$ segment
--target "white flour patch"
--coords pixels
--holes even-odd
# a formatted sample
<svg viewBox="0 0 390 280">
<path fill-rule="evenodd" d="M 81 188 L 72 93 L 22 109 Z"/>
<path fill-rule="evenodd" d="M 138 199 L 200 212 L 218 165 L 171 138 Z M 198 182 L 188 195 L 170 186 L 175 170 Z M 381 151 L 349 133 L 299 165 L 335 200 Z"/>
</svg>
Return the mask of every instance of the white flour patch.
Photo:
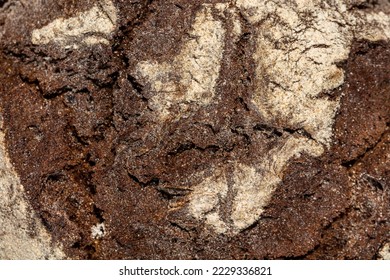
<svg viewBox="0 0 390 280">
<path fill-rule="evenodd" d="M 212 176 L 207 178 L 199 185 L 193 187 L 193 191 L 191 194 L 191 199 L 188 208 L 190 212 L 193 217 L 200 220 L 205 219 L 206 223 L 212 227 L 216 232 L 221 233 L 225 233 L 227 230 L 227 225 L 221 219 L 219 213 L 219 206 L 226 196 L 228 191 L 227 179 L 224 170 L 218 170 L 218 168 Z"/>
<path fill-rule="evenodd" d="M 265 119 L 271 122 L 276 121 L 282 126 L 306 129 L 316 141 L 329 147 L 331 143 L 333 121 L 339 106 L 340 99 L 332 100 L 317 97 L 322 93 L 336 88 L 344 84 L 344 73 L 337 63 L 347 59 L 350 51 L 350 46 L 354 38 L 362 38 L 374 40 L 389 38 L 390 26 L 390 18 L 383 13 L 371 14 L 348 12 L 345 1 L 334 1 L 333 6 L 318 0 L 314 1 L 298 0 L 294 1 L 278 0 L 273 1 L 237 0 L 236 4 L 248 21 L 253 24 L 258 24 L 257 37 L 257 50 L 253 57 L 257 63 L 257 75 L 256 80 L 257 88 L 253 94 L 254 102 Z"/>
<path fill-rule="evenodd" d="M 283 177 L 283 170 L 289 160 L 298 157 L 303 153 L 313 156 L 320 156 L 323 152 L 323 146 L 313 141 L 302 137 L 298 138 L 294 137 L 290 137 L 283 145 L 272 150 L 264 156 L 261 165 L 255 167 L 239 163 L 233 163 L 234 171 L 229 175 L 224 167 L 215 169 L 214 174 L 206 179 L 198 185 L 192 187 L 193 191 L 190 196 L 190 201 L 188 207 L 189 213 L 195 218 L 203 221 L 214 230 L 218 233 L 235 234 L 251 225 L 258 220 L 264 208 L 268 203 L 274 190 L 281 181 Z M 235 196 L 228 215 L 220 213 L 220 205 L 228 202 L 226 199 L 229 191 L 233 192 Z M 232 180 L 228 183 L 228 178 Z"/>
<path fill-rule="evenodd" d="M 390 243 L 386 243 L 379 252 L 379 257 L 384 260 L 390 260 Z"/>
<path fill-rule="evenodd" d="M 390 39 L 390 16 L 383 13 L 384 12 L 374 13 L 368 13 L 356 12 L 359 16 L 357 20 L 357 25 L 360 30 L 361 31 L 356 34 L 358 38 L 369 40 L 371 41 L 388 40 Z"/>
<path fill-rule="evenodd" d="M 95 239 L 99 239 L 103 238 L 106 234 L 106 229 L 104 223 L 100 223 L 93 226 L 92 225 L 91 232 L 91 237 Z"/>
<path fill-rule="evenodd" d="M 117 18 L 117 12 L 115 7 L 111 1 L 105 0 L 94 6 L 88 11 L 80 13 L 73 17 L 67 19 L 63 18 L 59 18 L 39 29 L 35 29 L 32 33 L 32 43 L 38 45 L 52 43 L 57 43 L 64 47 L 77 47 L 77 44 L 82 43 L 89 45 L 100 44 L 109 44 L 107 37 L 115 30 Z"/>
<path fill-rule="evenodd" d="M 323 144 L 329 146 L 331 142 L 333 120 L 339 105 L 339 100 L 332 101 L 324 98 L 318 98 L 319 94 L 325 91 L 331 90 L 343 84 L 344 80 L 344 72 L 335 64 L 348 58 L 349 50 L 348 46 L 352 36 L 347 27 L 341 27 L 336 20 L 344 21 L 341 15 L 333 9 L 322 9 L 313 2 L 299 1 L 301 5 L 289 4 L 285 1 L 271 1 L 264 5 L 254 1 L 238 1 L 238 4 L 252 23 L 262 22 L 257 35 L 257 50 L 253 57 L 257 63 L 257 88 L 253 94 L 254 102 L 263 116 L 271 122 L 277 119 L 279 123 L 287 127 L 302 128 L 311 134 L 314 139 Z M 306 12 L 306 18 L 301 17 Z"/>
<path fill-rule="evenodd" d="M 254 167 L 248 166 L 241 164 L 236 165 L 236 170 L 234 174 L 234 184 L 233 189 L 237 194 L 234 199 L 232 210 L 231 218 L 233 222 L 232 229 L 234 233 L 238 233 L 239 231 L 248 227 L 258 220 L 264 208 L 268 203 L 272 194 L 283 177 L 283 170 L 290 159 L 300 157 L 303 152 L 312 156 L 320 156 L 323 152 L 323 147 L 314 141 L 303 138 L 290 137 L 284 144 L 270 151 L 264 158 L 261 165 Z"/>
<path fill-rule="evenodd" d="M 210 5 L 203 5 L 196 17 L 189 35 L 190 39 L 185 42 L 179 55 L 174 58 L 172 62 L 167 62 L 159 63 L 151 61 L 140 62 L 137 67 L 138 71 L 138 75 L 146 79 L 150 85 L 152 90 L 155 94 L 151 101 L 151 108 L 157 112 L 163 120 L 172 117 L 170 110 L 173 106 L 179 106 L 182 113 L 186 112 L 189 106 L 207 105 L 212 101 L 215 95 L 215 90 L 216 82 L 219 76 L 224 45 L 225 32 L 220 21 L 214 19 Z"/>
</svg>

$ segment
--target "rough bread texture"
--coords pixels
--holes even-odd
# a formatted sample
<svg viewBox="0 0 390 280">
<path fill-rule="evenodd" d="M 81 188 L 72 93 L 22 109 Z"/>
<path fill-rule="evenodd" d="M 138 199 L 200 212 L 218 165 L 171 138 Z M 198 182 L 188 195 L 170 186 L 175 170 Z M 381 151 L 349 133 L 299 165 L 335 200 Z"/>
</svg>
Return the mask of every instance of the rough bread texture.
<svg viewBox="0 0 390 280">
<path fill-rule="evenodd" d="M 390 2 L 385 0 L 372 1 L 356 0 L 265 0 L 195 1 L 173 0 L 123 1 L 119 0 L 45 1 L 0 1 L 0 106 L 2 122 L 0 137 L 0 220 L 0 258 L 5 259 L 376 259 L 389 259 L 390 224 Z"/>
</svg>

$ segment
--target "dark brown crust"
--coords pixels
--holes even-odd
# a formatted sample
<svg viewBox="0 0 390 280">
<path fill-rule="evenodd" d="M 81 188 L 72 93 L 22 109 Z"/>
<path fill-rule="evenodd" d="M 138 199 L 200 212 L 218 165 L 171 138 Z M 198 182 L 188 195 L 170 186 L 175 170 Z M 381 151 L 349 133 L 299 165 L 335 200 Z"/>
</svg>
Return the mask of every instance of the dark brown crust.
<svg viewBox="0 0 390 280">
<path fill-rule="evenodd" d="M 131 5 L 118 3 L 120 25 L 112 47 L 101 46 L 66 52 L 59 48 L 31 46 L 28 35 L 19 30 L 9 36 L 20 43 L 2 42 L 0 58 L 0 99 L 9 153 L 33 207 L 56 242 L 61 242 L 69 258 L 91 259 L 278 259 L 282 258 L 315 259 L 374 259 L 379 249 L 390 237 L 390 175 L 389 170 L 390 42 L 354 42 L 350 56 L 343 66 L 347 79 L 342 88 L 326 94 L 331 98 L 343 96 L 334 127 L 333 146 L 320 158 L 302 157 L 291 162 L 269 205 L 258 222 L 234 237 L 213 234 L 196 221 L 179 212 L 167 212 L 170 201 L 179 199 L 186 192 L 181 187 L 201 181 L 195 174 L 231 160 L 255 164 L 263 154 L 289 135 L 299 132 L 293 128 L 273 127 L 266 123 L 251 105 L 252 80 L 254 76 L 253 41 L 249 26 L 244 25 L 243 36 L 236 42 L 228 40 L 217 90 L 223 101 L 200 109 L 184 119 L 155 128 L 158 121 L 148 106 L 148 91 L 133 75 L 136 63 L 145 59 L 169 60 L 177 53 L 199 7 L 184 1 L 163 1 L 141 1 Z M 55 12 L 42 18 L 48 23 L 60 13 L 85 10 L 90 6 L 80 1 L 58 1 L 58 7 L 46 8 Z M 108 233 L 103 239 L 92 239 L 90 225 L 105 222 Z M 166 186 L 176 186 L 176 191 Z"/>
</svg>

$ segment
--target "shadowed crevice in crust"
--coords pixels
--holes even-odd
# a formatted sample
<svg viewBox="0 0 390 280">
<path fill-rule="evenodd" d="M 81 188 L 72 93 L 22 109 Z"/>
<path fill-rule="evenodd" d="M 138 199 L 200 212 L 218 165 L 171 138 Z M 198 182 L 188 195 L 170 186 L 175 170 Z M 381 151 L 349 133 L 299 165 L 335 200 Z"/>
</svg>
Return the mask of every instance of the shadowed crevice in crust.
<svg viewBox="0 0 390 280">
<path fill-rule="evenodd" d="M 369 259 L 381 257 L 389 238 L 389 155 L 390 43 L 384 40 L 350 39 L 348 55 L 336 63 L 332 60 L 330 70 L 343 74 L 343 80 L 339 85 L 340 77 L 330 77 L 330 86 L 305 103 L 311 106 L 325 100 L 337 108 L 323 139 L 313 122 L 299 123 L 296 116 L 277 115 L 273 103 L 259 105 L 261 100 L 270 100 L 271 91 L 296 91 L 297 84 L 278 78 L 267 59 L 285 57 L 285 49 L 301 45 L 288 40 L 278 40 L 260 29 L 274 22 L 283 34 L 287 17 L 262 16 L 273 7 L 251 13 L 260 17 L 259 21 L 232 4 L 205 1 L 198 5 L 184 1 L 146 1 L 127 4 L 113 2 L 118 13 L 115 31 L 104 35 L 108 42 L 89 45 L 76 36 L 77 48 L 66 48 L 54 40 L 44 44 L 32 44 L 31 33 L 20 37 L 16 44 L 2 42 L 0 65 L 0 102 L 5 130 L 6 148 L 31 205 L 54 241 L 61 243 L 68 258 L 93 259 L 337 259 Z M 330 48 L 318 44 L 304 51 L 309 66 L 313 57 L 323 64 L 318 69 L 327 74 L 327 64 L 317 54 L 331 55 Z M 92 6 L 82 10 L 65 5 L 68 19 L 89 12 Z M 298 18 L 306 17 L 308 26 L 316 27 L 314 18 L 298 13 Z M 54 14 L 43 26 L 47 26 L 62 14 L 60 8 Z M 367 11 L 356 6 L 351 8 L 351 13 Z M 239 204 L 250 196 L 255 203 Z M 293 94 L 283 105 L 295 103 Z M 376 33 L 364 33 L 364 37 L 374 38 Z M 278 59 L 274 66 L 288 65 Z M 322 88 L 310 82 L 310 88 Z M 303 72 L 292 77 L 304 77 Z M 291 107 L 286 112 L 299 111 Z M 283 55 L 274 56 L 281 49 Z M 30 32 L 42 26 L 33 26 Z"/>
</svg>

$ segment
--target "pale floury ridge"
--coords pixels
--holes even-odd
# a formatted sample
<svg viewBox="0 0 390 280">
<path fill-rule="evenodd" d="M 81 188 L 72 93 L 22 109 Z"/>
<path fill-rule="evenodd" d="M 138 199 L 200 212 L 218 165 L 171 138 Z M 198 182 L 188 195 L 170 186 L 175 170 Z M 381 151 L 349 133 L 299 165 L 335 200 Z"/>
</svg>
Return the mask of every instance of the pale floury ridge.
<svg viewBox="0 0 390 280">
<path fill-rule="evenodd" d="M 180 53 L 175 57 L 171 63 L 166 62 L 160 63 L 152 61 L 145 61 L 138 64 L 138 76 L 146 77 L 155 95 L 151 100 L 151 108 L 156 111 L 163 120 L 172 117 L 170 110 L 173 106 L 180 106 L 179 110 L 183 113 L 195 106 L 206 105 L 210 103 L 215 97 L 215 90 L 214 90 L 221 66 L 221 62 L 223 55 L 224 42 L 225 32 L 220 21 L 214 19 L 212 15 L 212 8 L 208 5 L 204 5 L 197 15 L 192 27 L 190 34 L 191 39 L 185 42 Z M 180 81 L 175 82 L 171 77 Z"/>
<path fill-rule="evenodd" d="M 379 252 L 379 258 L 385 260 L 390 260 L 390 243 L 386 243 Z"/>
<path fill-rule="evenodd" d="M 382 13 L 374 14 L 366 14 L 348 11 L 345 1 L 333 1 L 332 5 L 324 1 L 318 1 L 298 0 L 294 1 L 278 0 L 273 1 L 237 0 L 236 4 L 249 22 L 257 27 L 257 50 L 253 57 L 257 63 L 257 88 L 253 94 L 254 101 L 260 112 L 268 121 L 277 123 L 286 127 L 305 129 L 317 141 L 330 147 L 332 135 L 332 127 L 339 104 L 339 99 L 333 100 L 318 97 L 321 93 L 329 91 L 342 85 L 344 81 L 344 72 L 336 64 L 348 58 L 351 43 L 353 39 L 360 38 L 372 39 L 376 40 L 389 38 L 390 26 L 389 17 Z"/>
<path fill-rule="evenodd" d="M 190 195 L 190 201 L 188 207 L 191 214 L 196 218 L 202 220 L 202 219 L 218 233 L 236 234 L 241 230 L 256 222 L 270 198 L 277 185 L 282 181 L 282 171 L 288 160 L 293 156 L 297 157 L 306 152 L 312 156 L 318 156 L 322 154 L 323 150 L 322 146 L 314 141 L 303 138 L 290 137 L 282 147 L 278 147 L 265 154 L 261 164 L 257 166 L 250 166 L 240 163 L 233 163 L 232 170 L 230 174 L 228 166 L 215 168 L 213 176 L 207 178 L 198 185 L 192 187 L 193 191 Z M 220 205 L 227 202 L 228 191 L 234 192 L 235 196 L 230 211 L 229 219 L 225 221 L 221 218 L 223 216 L 221 212 Z"/>
<path fill-rule="evenodd" d="M 78 14 L 73 17 L 67 19 L 60 17 L 47 25 L 39 29 L 35 29 L 32 33 L 32 43 L 37 45 L 53 43 L 57 43 L 66 48 L 71 47 L 77 48 L 78 44 L 81 42 L 88 45 L 101 44 L 109 44 L 107 37 L 116 29 L 117 13 L 116 9 L 111 1 L 106 0 L 104 1 L 97 1 L 98 3 L 89 10 Z"/>
</svg>

